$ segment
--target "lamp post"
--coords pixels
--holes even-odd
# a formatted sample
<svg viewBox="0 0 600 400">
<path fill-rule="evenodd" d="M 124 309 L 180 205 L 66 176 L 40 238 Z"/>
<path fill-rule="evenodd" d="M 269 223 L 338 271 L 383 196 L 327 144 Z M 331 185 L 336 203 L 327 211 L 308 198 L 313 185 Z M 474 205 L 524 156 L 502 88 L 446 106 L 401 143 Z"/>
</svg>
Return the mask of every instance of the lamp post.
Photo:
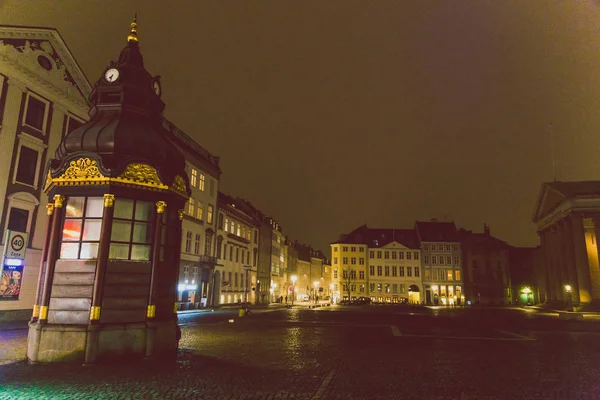
<svg viewBox="0 0 600 400">
<path fill-rule="evenodd" d="M 319 285 L 319 281 L 315 281 L 313 284 L 314 286 L 314 290 L 315 304 L 319 303 L 318 302 L 317 289 Z"/>
<path fill-rule="evenodd" d="M 572 286 L 568 284 L 567 283 L 564 287 L 567 295 L 567 311 L 573 311 L 572 302 Z"/>
<path fill-rule="evenodd" d="M 297 280 L 297 276 L 296 275 L 292 275 L 290 278 L 292 282 L 292 300 L 291 304 L 292 308 L 294 304 L 295 292 L 295 284 Z"/>
</svg>

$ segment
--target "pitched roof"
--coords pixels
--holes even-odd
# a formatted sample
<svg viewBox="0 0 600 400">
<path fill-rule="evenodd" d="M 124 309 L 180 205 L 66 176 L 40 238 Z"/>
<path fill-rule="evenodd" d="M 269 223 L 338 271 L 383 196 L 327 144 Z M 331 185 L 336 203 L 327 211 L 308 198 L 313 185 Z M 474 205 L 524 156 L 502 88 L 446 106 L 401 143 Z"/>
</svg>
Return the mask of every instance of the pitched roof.
<svg viewBox="0 0 600 400">
<path fill-rule="evenodd" d="M 424 221 L 417 221 L 415 224 L 415 228 L 418 234 L 419 240 L 423 242 L 459 242 L 460 238 L 454 222 Z"/>
<path fill-rule="evenodd" d="M 586 181 L 564 182 L 554 181 L 556 182 L 546 182 L 545 184 L 557 191 L 566 197 L 571 197 L 583 195 L 600 195 L 600 181 Z"/>
<path fill-rule="evenodd" d="M 536 223 L 541 220 L 562 204 L 566 199 L 577 197 L 581 197 L 600 196 L 600 181 L 585 181 L 563 182 L 556 181 L 554 182 L 546 182 L 542 183 L 533 214 L 532 221 Z"/>
<path fill-rule="evenodd" d="M 368 228 L 366 224 L 343 236 L 340 240 L 331 243 L 356 244 L 364 244 L 370 247 L 381 247 L 395 241 L 409 248 L 415 249 L 420 247 L 419 241 L 416 233 L 414 229 L 394 229 L 390 228 L 384 229 Z"/>
<path fill-rule="evenodd" d="M 480 245 L 485 246 L 492 248 L 506 248 L 510 247 L 507 242 L 501 240 L 495 237 L 488 233 L 476 233 L 462 229 L 458 232 L 462 242 L 468 242 L 468 244 Z"/>
</svg>

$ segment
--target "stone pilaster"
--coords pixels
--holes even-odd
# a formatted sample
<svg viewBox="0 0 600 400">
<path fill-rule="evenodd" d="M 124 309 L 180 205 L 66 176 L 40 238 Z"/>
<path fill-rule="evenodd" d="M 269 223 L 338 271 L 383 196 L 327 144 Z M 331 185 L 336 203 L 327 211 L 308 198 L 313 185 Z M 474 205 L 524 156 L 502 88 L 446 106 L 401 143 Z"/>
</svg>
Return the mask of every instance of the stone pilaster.
<svg viewBox="0 0 600 400">
<path fill-rule="evenodd" d="M 9 176 L 12 159 L 12 155 L 18 127 L 20 126 L 19 118 L 23 95 L 26 90 L 25 85 L 21 82 L 11 78 L 7 81 L 8 85 L 4 114 L 1 122 L 0 135 L 0 148 L 5 152 L 5 156 L 0 158 L 0 193 L 6 193 L 8 182 L 11 180 Z M 0 197 L 0 210 L 4 210 L 5 197 Z"/>
<path fill-rule="evenodd" d="M 561 262 L 563 268 L 565 272 L 565 283 L 569 284 L 573 287 L 572 294 L 572 299 L 575 305 L 580 303 L 579 286 L 576 272 L 574 254 L 572 233 L 568 221 L 568 217 L 559 222 L 558 226 L 559 240 L 560 244 Z"/>
<path fill-rule="evenodd" d="M 594 225 L 593 238 L 592 236 L 593 244 L 593 250 L 589 254 L 589 271 L 591 291 L 591 301 L 600 301 L 600 263 L 599 258 L 600 248 L 600 244 L 597 243 L 600 238 L 600 215 L 595 215 L 593 219 Z"/>
</svg>

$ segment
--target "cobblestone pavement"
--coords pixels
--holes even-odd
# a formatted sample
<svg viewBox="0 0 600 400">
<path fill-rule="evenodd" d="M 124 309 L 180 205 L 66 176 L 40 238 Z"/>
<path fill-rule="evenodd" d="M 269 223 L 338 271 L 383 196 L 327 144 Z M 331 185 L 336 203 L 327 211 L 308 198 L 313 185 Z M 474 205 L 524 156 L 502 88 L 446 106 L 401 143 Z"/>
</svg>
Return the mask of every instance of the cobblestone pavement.
<svg viewBox="0 0 600 400">
<path fill-rule="evenodd" d="M 485 311 L 451 310 L 434 313 L 430 310 L 372 307 L 330 307 L 319 309 L 284 309 L 257 313 L 239 320 L 234 311 L 180 315 L 182 326 L 181 348 L 176 359 L 83 366 L 74 364 L 32 365 L 17 361 L 25 355 L 26 334 L 24 330 L 0 332 L 0 399 L 395 399 L 457 399 L 461 400 L 520 399 L 600 399 L 600 330 L 598 324 L 585 321 L 561 321 L 510 310 Z"/>
</svg>

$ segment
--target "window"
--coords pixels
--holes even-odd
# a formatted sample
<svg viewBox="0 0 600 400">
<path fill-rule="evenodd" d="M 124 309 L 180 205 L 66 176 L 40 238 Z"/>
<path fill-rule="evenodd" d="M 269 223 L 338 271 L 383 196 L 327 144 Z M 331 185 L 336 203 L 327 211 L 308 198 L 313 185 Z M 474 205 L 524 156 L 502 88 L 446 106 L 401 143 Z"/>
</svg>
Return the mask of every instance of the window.
<svg viewBox="0 0 600 400">
<path fill-rule="evenodd" d="M 393 251 L 391 253 L 391 258 L 393 259 L 397 259 L 397 252 Z"/>
<path fill-rule="evenodd" d="M 229 219 L 227 218 L 225 218 L 224 228 L 225 232 L 229 232 Z"/>
<path fill-rule="evenodd" d="M 406 258 L 407 260 L 411 260 L 411 253 L 412 252 L 408 251 L 406 253 Z"/>
<path fill-rule="evenodd" d="M 98 249 L 104 206 L 103 197 L 69 197 L 66 203 L 65 210 L 65 219 L 63 225 L 60 253 L 60 259 L 93 259 L 97 258 Z M 19 218 L 23 218 L 22 214 Z"/>
<path fill-rule="evenodd" d="M 198 201 L 197 210 L 197 218 L 201 220 L 203 219 L 203 205 L 201 201 Z"/>
<path fill-rule="evenodd" d="M 351 252 L 356 252 L 356 247 L 354 246 L 351 247 Z"/>
<path fill-rule="evenodd" d="M 399 269 L 399 275 L 400 277 L 404 277 L 405 275 L 405 268 L 404 266 L 400 266 Z"/>
<path fill-rule="evenodd" d="M 392 287 L 392 292 L 394 293 L 398 293 L 398 286 L 397 284 L 393 284 Z"/>
<path fill-rule="evenodd" d="M 451 245 L 447 244 L 446 247 L 446 251 L 451 251 Z"/>
<path fill-rule="evenodd" d="M 232 220 L 230 223 L 230 233 L 235 234 L 235 222 Z"/>
<path fill-rule="evenodd" d="M 432 263 L 433 265 L 437 264 L 437 258 L 436 256 L 432 256 Z"/>
<path fill-rule="evenodd" d="M 216 251 L 217 249 L 217 255 L 216 255 L 218 259 L 221 259 L 222 255 L 222 250 L 223 246 L 222 243 L 223 239 L 220 235 L 217 239 L 217 246 Z"/>
<path fill-rule="evenodd" d="M 67 120 L 66 129 L 65 135 L 70 133 L 78 128 L 83 125 L 83 123 L 77 119 L 69 115 Z"/>
<path fill-rule="evenodd" d="M 399 253 L 399 259 L 402 260 L 404 259 L 404 253 L 405 252 L 401 251 Z"/>
<path fill-rule="evenodd" d="M 189 253 L 191 252 L 192 232 L 190 231 L 188 231 L 186 234 L 185 248 L 184 252 Z"/>
<path fill-rule="evenodd" d="M 361 257 L 359 259 L 359 265 L 365 265 L 365 258 Z"/>
<path fill-rule="evenodd" d="M 373 259 L 375 257 L 375 253 L 374 251 L 370 251 L 369 254 L 369 258 Z"/>
<path fill-rule="evenodd" d="M 213 218 L 213 206 L 209 204 L 208 206 L 207 215 L 207 222 L 208 224 L 212 224 Z M 239 236 L 239 231 L 238 234 Z"/>
<path fill-rule="evenodd" d="M 348 257 L 343 257 L 342 259 L 342 263 L 345 265 L 349 264 L 348 263 Z"/>
<path fill-rule="evenodd" d="M 21 146 L 19 151 L 18 160 L 15 178 L 16 182 L 22 183 L 31 186 L 35 186 L 36 182 L 38 166 L 38 152 L 26 146 Z"/>
<path fill-rule="evenodd" d="M 430 250 L 429 249 L 429 245 L 428 244 L 424 244 L 423 246 L 423 250 L 426 251 Z"/>
<path fill-rule="evenodd" d="M 190 185 L 193 187 L 196 187 L 197 183 L 197 176 L 198 172 L 196 169 L 192 168 L 191 171 L 190 181 Z"/>
<path fill-rule="evenodd" d="M 356 270 L 351 270 L 350 277 L 352 280 L 356 280 L 356 275 L 357 277 Z"/>
<path fill-rule="evenodd" d="M 351 257 L 351 265 L 356 265 L 356 257 Z"/>
<path fill-rule="evenodd" d="M 10 211 L 7 229 L 9 230 L 21 232 L 27 232 L 28 230 L 29 211 L 14 207 L 10 209 Z"/>
<path fill-rule="evenodd" d="M 430 280 L 431 276 L 430 275 L 430 270 L 429 268 L 425 268 L 424 273 L 424 279 L 426 280 Z"/>
<path fill-rule="evenodd" d="M 371 292 L 375 291 L 375 285 L 374 283 L 370 283 L 370 290 Z"/>
<path fill-rule="evenodd" d="M 239 250 L 241 249 L 237 248 L 236 249 L 236 260 L 234 261 L 239 262 Z"/>
<path fill-rule="evenodd" d="M 337 252 L 338 250 L 338 246 L 333 246 L 333 252 Z"/>
<path fill-rule="evenodd" d="M 229 260 L 232 261 L 233 261 L 233 246 L 230 245 L 229 248 Z"/>
<path fill-rule="evenodd" d="M 254 243 L 257 244 L 258 242 L 258 233 L 255 229 L 254 234 Z"/>
<path fill-rule="evenodd" d="M 343 270 L 343 271 L 342 275 L 343 279 L 348 279 L 349 273 L 348 275 L 348 270 Z"/>
<path fill-rule="evenodd" d="M 24 122 L 27 125 L 41 131 L 45 131 L 47 116 L 47 103 L 36 97 L 30 93 L 28 93 L 26 103 L 26 110 Z"/>
<path fill-rule="evenodd" d="M 385 259 L 389 259 L 389 251 L 385 251 L 384 253 L 384 257 Z"/>
<path fill-rule="evenodd" d="M 382 276 L 382 266 L 377 266 L 377 274 L 378 276 Z"/>
<path fill-rule="evenodd" d="M 455 245 L 452 245 L 454 251 L 458 251 L 459 249 L 459 248 L 458 244 L 453 244 Z"/>
<path fill-rule="evenodd" d="M 392 269 L 392 276 L 397 276 L 398 268 L 397 266 L 393 266 Z"/>
<path fill-rule="evenodd" d="M 379 283 L 377 285 L 377 291 L 380 292 L 382 291 L 382 285 L 383 284 Z"/>
<path fill-rule="evenodd" d="M 431 250 L 434 251 L 438 250 L 437 249 L 437 248 L 436 244 L 432 244 L 431 246 Z"/>
<path fill-rule="evenodd" d="M 385 276 L 389 276 L 390 274 L 390 268 L 389 266 L 385 266 Z"/>
<path fill-rule="evenodd" d="M 429 256 L 425 256 L 424 258 L 424 262 L 425 264 L 429 264 Z"/>
<path fill-rule="evenodd" d="M 414 260 L 419 260 L 419 254 L 418 252 L 414 252 Z"/>
<path fill-rule="evenodd" d="M 377 258 L 380 259 L 382 258 L 382 251 L 377 251 Z"/>
<path fill-rule="evenodd" d="M 234 276 L 234 287 L 236 287 L 237 289 L 238 285 L 238 272 L 236 272 Z"/>
<path fill-rule="evenodd" d="M 451 256 L 447 256 L 446 259 L 447 266 L 448 265 L 452 265 L 452 258 Z"/>
<path fill-rule="evenodd" d="M 459 265 L 459 257 L 454 257 L 454 265 Z"/>
<path fill-rule="evenodd" d="M 334 270 L 333 278 L 336 279 L 338 278 L 338 271 L 339 270 L 335 269 Z"/>
<path fill-rule="evenodd" d="M 109 259 L 150 260 L 150 253 L 152 237 L 151 220 L 153 213 L 153 202 L 137 201 L 126 199 L 116 199 L 114 205 L 114 213 L 109 254 Z"/>
<path fill-rule="evenodd" d="M 246 227 L 244 226 L 242 226 L 242 232 L 241 236 L 242 238 L 246 238 Z"/>
<path fill-rule="evenodd" d="M 199 178 L 199 186 L 198 188 L 202 191 L 206 190 L 205 189 L 205 176 L 204 174 L 200 174 Z"/>
<path fill-rule="evenodd" d="M 447 270 L 447 279 L 448 281 L 452 281 L 453 279 L 453 271 L 451 270 Z"/>
<path fill-rule="evenodd" d="M 407 277 L 411 277 L 412 275 L 412 267 L 408 266 L 406 267 Z"/>
<path fill-rule="evenodd" d="M 333 262 L 334 265 L 337 265 L 338 263 L 338 257 L 334 257 Z"/>
<path fill-rule="evenodd" d="M 405 293 L 405 286 L 404 284 L 400 284 L 400 293 Z"/>
<path fill-rule="evenodd" d="M 359 271 L 359 278 L 360 280 L 364 280 L 365 278 L 365 271 Z"/>
<path fill-rule="evenodd" d="M 348 251 L 348 247 L 347 246 L 343 246 L 342 249 L 342 251 L 347 252 Z"/>
<path fill-rule="evenodd" d="M 188 201 L 188 215 L 194 216 L 194 209 L 195 201 L 191 196 Z"/>
<path fill-rule="evenodd" d="M 454 272 L 455 276 L 455 280 L 458 281 L 462 280 L 461 279 L 461 277 L 460 270 L 455 270 Z"/>
<path fill-rule="evenodd" d="M 211 255 L 211 251 L 212 239 L 213 234 L 209 232 L 207 232 L 205 236 L 204 251 L 204 255 L 210 256 Z"/>
<path fill-rule="evenodd" d="M 375 268 L 376 267 L 372 265 L 369 267 L 370 275 L 370 276 L 374 276 L 375 272 L 374 273 Z"/>
<path fill-rule="evenodd" d="M 201 234 L 196 234 L 195 237 L 194 250 L 194 254 L 198 255 L 199 254 L 200 254 Z"/>
<path fill-rule="evenodd" d="M 420 271 L 419 267 L 415 266 L 414 269 L 414 276 L 416 277 L 420 277 Z"/>
</svg>

